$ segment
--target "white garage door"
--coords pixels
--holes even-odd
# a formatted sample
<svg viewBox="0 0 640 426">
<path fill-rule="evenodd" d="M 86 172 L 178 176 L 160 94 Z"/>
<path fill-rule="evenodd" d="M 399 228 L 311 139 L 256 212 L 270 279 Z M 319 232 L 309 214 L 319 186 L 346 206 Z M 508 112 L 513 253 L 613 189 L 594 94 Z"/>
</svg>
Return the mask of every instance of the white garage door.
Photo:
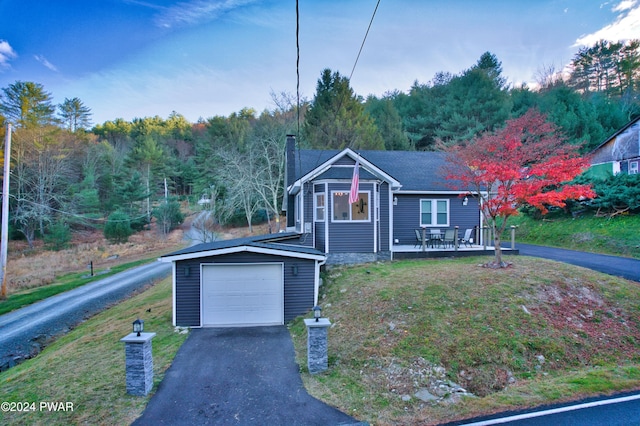
<svg viewBox="0 0 640 426">
<path fill-rule="evenodd" d="M 203 326 L 239 326 L 262 325 L 279 325 L 284 323 L 284 289 L 282 271 L 282 264 L 246 264 L 204 265 L 202 272 L 202 306 Z"/>
</svg>

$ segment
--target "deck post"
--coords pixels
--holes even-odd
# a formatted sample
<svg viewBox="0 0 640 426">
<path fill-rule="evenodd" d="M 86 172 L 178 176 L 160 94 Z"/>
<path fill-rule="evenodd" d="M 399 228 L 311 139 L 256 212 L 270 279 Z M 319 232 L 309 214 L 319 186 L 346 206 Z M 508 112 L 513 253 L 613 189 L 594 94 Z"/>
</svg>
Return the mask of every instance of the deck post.
<svg viewBox="0 0 640 426">
<path fill-rule="evenodd" d="M 454 245 L 455 251 L 458 251 L 458 240 L 459 230 L 459 226 L 455 226 L 454 229 Z"/>
<path fill-rule="evenodd" d="M 481 229 L 482 229 L 483 242 L 484 250 L 487 250 L 488 229 L 488 228 L 483 226 Z"/>
</svg>

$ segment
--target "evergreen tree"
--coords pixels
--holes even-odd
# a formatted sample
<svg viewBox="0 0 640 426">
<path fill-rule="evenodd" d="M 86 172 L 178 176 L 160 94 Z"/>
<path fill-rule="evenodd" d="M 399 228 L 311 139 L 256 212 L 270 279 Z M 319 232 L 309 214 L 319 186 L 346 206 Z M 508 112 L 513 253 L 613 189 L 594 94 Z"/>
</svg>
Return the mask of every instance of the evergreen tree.
<svg viewBox="0 0 640 426">
<path fill-rule="evenodd" d="M 133 231 L 130 224 L 130 216 L 121 211 L 117 211 L 110 214 L 105 225 L 104 232 L 105 238 L 115 243 L 123 243 L 127 241 L 130 235 L 132 235 Z"/>
<path fill-rule="evenodd" d="M 380 133 L 384 142 L 386 150 L 409 150 L 412 148 L 409 140 L 403 131 L 401 118 L 391 98 L 388 96 L 378 99 L 374 96 L 369 96 L 365 104 L 365 111 L 373 118 L 374 122 Z"/>
<path fill-rule="evenodd" d="M 54 116 L 55 108 L 52 104 L 52 97 L 50 93 L 46 92 L 41 84 L 30 82 L 17 81 L 3 89 L 0 98 L 0 113 L 10 122 L 19 127 L 28 128 L 41 127 L 47 125 L 54 124 L 55 120 Z"/>
<path fill-rule="evenodd" d="M 91 123 L 91 109 L 84 105 L 78 97 L 71 99 L 65 98 L 64 102 L 58 105 L 59 113 L 62 122 L 67 129 L 72 132 L 75 132 L 80 129 L 86 129 L 90 127 Z"/>
<path fill-rule="evenodd" d="M 384 143 L 371 117 L 365 112 L 362 99 L 355 94 L 349 84 L 348 78 L 341 76 L 338 72 L 332 73 L 330 69 L 325 69 L 318 81 L 315 97 L 305 117 L 302 132 L 305 140 L 311 147 L 319 149 L 342 149 L 348 147 L 354 149 L 384 149 Z"/>
</svg>

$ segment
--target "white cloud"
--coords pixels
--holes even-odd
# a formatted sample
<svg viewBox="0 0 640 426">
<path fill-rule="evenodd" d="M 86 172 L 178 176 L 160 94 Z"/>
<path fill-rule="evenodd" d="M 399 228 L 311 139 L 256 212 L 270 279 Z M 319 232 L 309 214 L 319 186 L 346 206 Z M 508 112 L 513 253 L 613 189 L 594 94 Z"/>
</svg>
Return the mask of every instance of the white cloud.
<svg viewBox="0 0 640 426">
<path fill-rule="evenodd" d="M 57 67 L 47 60 L 44 56 L 40 55 L 34 55 L 34 58 L 43 65 L 50 70 L 55 72 L 59 72 L 58 71 Z"/>
<path fill-rule="evenodd" d="M 8 42 L 4 40 L 0 40 L 0 69 L 10 66 L 9 65 L 10 60 L 18 56 Z"/>
<path fill-rule="evenodd" d="M 623 0 L 611 9 L 615 12 L 619 12 L 618 16 L 614 22 L 593 33 L 585 35 L 577 39 L 574 46 L 591 46 L 600 40 L 619 41 L 637 38 L 640 34 L 640 4 L 638 0 Z"/>
<path fill-rule="evenodd" d="M 632 9 L 635 4 L 636 4 L 636 0 L 623 0 L 617 5 L 612 8 L 613 12 L 618 12 L 630 9 Z"/>
<path fill-rule="evenodd" d="M 187 2 L 180 2 L 173 6 L 167 8 L 160 14 L 156 18 L 156 24 L 161 27 L 166 28 L 170 28 L 177 25 L 191 25 L 214 19 L 221 14 L 242 6 L 255 2 L 257 0 L 192 0 Z"/>
</svg>

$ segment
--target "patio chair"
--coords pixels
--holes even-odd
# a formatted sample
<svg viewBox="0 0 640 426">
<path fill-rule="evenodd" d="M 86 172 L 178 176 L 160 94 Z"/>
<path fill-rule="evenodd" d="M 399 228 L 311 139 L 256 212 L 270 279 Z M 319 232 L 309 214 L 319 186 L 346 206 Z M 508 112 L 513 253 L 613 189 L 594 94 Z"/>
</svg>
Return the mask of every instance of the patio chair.
<svg viewBox="0 0 640 426">
<path fill-rule="evenodd" d="M 429 242 L 431 246 L 431 247 L 435 247 L 437 245 L 435 244 L 440 245 L 442 244 L 442 234 L 440 229 L 431 229 L 429 232 Z"/>
<path fill-rule="evenodd" d="M 445 231 L 443 241 L 443 246 L 446 247 L 449 245 L 453 247 L 453 246 L 455 242 L 454 238 L 455 234 L 455 230 L 451 229 L 449 229 Z"/>
<path fill-rule="evenodd" d="M 473 229 L 468 228 L 470 229 L 466 229 L 463 237 L 459 239 L 459 243 L 460 245 L 464 244 L 468 247 L 472 247 L 473 239 L 472 235 Z"/>
<path fill-rule="evenodd" d="M 422 245 L 422 235 L 420 230 L 416 229 L 415 228 L 416 243 L 414 246 L 414 248 L 419 247 Z"/>
</svg>

